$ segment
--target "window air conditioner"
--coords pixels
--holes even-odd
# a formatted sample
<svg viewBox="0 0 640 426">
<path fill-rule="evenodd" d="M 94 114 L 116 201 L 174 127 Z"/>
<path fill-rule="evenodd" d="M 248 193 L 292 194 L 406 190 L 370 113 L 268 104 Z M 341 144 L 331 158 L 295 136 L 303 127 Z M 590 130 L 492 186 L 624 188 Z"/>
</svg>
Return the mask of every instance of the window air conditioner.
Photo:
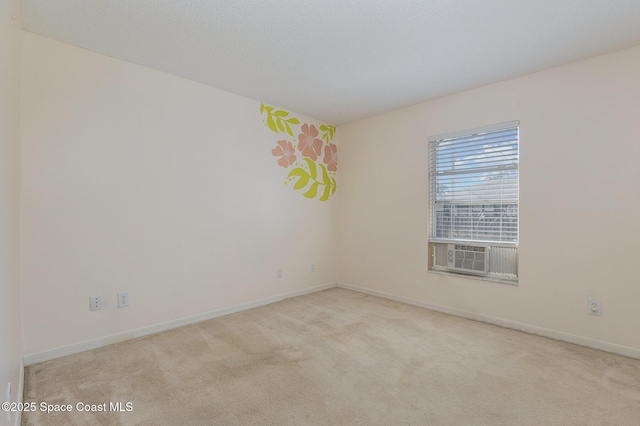
<svg viewBox="0 0 640 426">
<path fill-rule="evenodd" d="M 478 246 L 462 244 L 448 244 L 447 257 L 447 269 L 462 272 L 474 274 L 481 274 L 483 275 L 488 273 L 490 247 L 484 246 Z"/>
</svg>

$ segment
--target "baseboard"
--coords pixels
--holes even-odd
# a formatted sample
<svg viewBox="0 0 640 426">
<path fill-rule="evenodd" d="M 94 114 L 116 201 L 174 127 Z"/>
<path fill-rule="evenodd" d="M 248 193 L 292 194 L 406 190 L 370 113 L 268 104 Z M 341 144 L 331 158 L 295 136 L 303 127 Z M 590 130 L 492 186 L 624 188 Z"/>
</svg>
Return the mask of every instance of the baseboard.
<svg viewBox="0 0 640 426">
<path fill-rule="evenodd" d="M 336 282 L 290 292 L 232 306 L 200 314 L 149 326 L 100 338 L 90 340 L 54 349 L 32 354 L 25 355 L 22 363 L 26 366 L 98 348 L 136 338 L 212 319 L 250 309 L 278 302 L 290 298 L 325 290 L 336 287 Z"/>
<path fill-rule="evenodd" d="M 18 391 L 16 401 L 19 404 L 23 402 L 24 384 L 24 380 L 25 378 L 24 373 L 25 367 L 23 360 L 21 363 L 19 379 L 18 386 Z M 16 414 L 14 421 L 14 426 L 21 426 L 21 419 L 22 411 L 18 410 Z"/>
<path fill-rule="evenodd" d="M 330 288 L 337 287 L 392 300 L 460 317 L 487 323 L 532 334 L 636 359 L 640 359 L 640 349 L 625 346 L 517 322 L 422 301 L 345 283 L 330 283 L 322 285 L 286 293 L 204 313 L 184 318 L 153 325 L 96 339 L 24 356 L 19 383 L 19 397 L 22 401 L 24 385 L 24 366 L 30 365 L 136 338 L 223 316 L 274 303 L 290 298 L 325 290 Z M 16 424 L 20 424 L 19 415 Z"/>
<path fill-rule="evenodd" d="M 625 346 L 558 331 L 544 328 L 486 315 L 426 302 L 371 289 L 344 283 L 337 283 L 337 287 L 384 298 L 460 317 L 483 322 L 531 334 L 549 338 L 560 341 L 603 351 L 636 359 L 640 359 L 640 349 Z"/>
</svg>

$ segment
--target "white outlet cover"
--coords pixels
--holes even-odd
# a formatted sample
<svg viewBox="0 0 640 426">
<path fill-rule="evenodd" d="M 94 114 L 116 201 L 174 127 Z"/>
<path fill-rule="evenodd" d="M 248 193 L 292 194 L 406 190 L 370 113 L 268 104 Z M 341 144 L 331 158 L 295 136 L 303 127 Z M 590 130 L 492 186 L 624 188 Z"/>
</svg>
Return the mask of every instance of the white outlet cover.
<svg viewBox="0 0 640 426">
<path fill-rule="evenodd" d="M 593 315 L 600 316 L 602 307 L 601 300 L 594 298 L 589 298 L 588 301 L 588 307 L 587 305 L 588 314 Z"/>
<path fill-rule="evenodd" d="M 90 297 L 90 311 L 94 311 L 101 310 L 103 305 L 102 302 L 102 296 L 94 296 Z"/>
<path fill-rule="evenodd" d="M 129 296 L 129 292 L 125 292 L 121 293 L 118 293 L 118 306 L 119 308 L 128 307 L 130 302 Z"/>
</svg>

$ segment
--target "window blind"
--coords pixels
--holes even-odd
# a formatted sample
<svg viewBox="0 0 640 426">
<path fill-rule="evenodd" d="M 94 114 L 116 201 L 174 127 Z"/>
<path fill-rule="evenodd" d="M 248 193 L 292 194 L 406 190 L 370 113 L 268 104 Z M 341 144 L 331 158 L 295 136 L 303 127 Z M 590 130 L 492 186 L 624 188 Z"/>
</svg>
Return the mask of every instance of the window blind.
<svg viewBox="0 0 640 426">
<path fill-rule="evenodd" d="M 429 138 L 429 169 L 431 209 L 431 239 L 482 242 L 518 243 L 518 205 L 519 201 L 518 180 L 519 156 L 519 122 L 511 122 L 470 131 Z"/>
</svg>

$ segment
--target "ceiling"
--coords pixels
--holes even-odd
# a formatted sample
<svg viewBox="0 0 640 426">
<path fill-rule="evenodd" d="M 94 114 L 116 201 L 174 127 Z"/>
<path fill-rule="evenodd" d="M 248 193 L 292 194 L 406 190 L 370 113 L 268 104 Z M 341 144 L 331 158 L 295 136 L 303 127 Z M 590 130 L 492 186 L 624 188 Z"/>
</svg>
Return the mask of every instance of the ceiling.
<svg viewBox="0 0 640 426">
<path fill-rule="evenodd" d="M 640 44 L 640 0 L 208 0 L 22 0 L 22 23 L 25 30 L 97 52 L 183 77 L 335 124 L 341 124 L 438 97 L 631 46 Z"/>
</svg>

